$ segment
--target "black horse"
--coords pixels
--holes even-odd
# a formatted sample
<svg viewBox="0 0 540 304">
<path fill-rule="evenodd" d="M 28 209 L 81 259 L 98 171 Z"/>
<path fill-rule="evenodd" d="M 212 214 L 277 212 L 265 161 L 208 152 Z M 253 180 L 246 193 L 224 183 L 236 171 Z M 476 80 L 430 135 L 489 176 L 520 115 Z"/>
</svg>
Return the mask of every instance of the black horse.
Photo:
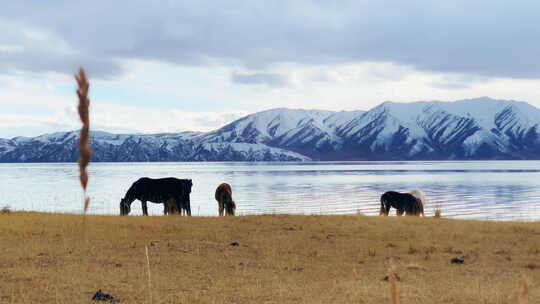
<svg viewBox="0 0 540 304">
<path fill-rule="evenodd" d="M 422 200 L 409 193 L 401 193 L 393 191 L 388 191 L 382 195 L 380 200 L 381 204 L 380 211 L 380 215 L 388 216 L 390 211 L 391 206 L 395 208 L 398 216 L 402 216 L 404 212 L 407 215 L 414 215 L 419 216 L 424 214 L 423 205 Z"/>
<path fill-rule="evenodd" d="M 131 209 L 131 203 L 135 200 L 140 200 L 142 204 L 143 215 L 148 215 L 147 202 L 160 203 L 164 204 L 164 214 L 171 213 L 182 213 L 182 209 L 189 216 L 191 216 L 190 199 L 191 188 L 193 184 L 191 179 L 179 179 L 170 177 L 166 178 L 154 179 L 143 177 L 133 183 L 120 203 L 120 214 L 125 215 L 129 214 Z"/>
</svg>

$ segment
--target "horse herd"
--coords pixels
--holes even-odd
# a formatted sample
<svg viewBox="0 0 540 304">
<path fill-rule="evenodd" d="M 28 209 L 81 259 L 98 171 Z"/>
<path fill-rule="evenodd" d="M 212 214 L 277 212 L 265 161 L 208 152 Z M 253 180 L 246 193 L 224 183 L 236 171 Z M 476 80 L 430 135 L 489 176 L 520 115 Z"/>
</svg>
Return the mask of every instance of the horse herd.
<svg viewBox="0 0 540 304">
<path fill-rule="evenodd" d="M 120 215 L 128 215 L 131 210 L 132 201 L 139 200 L 142 204 L 143 215 L 148 215 L 148 211 L 147 202 L 158 203 L 164 205 L 164 214 L 177 214 L 191 216 L 190 192 L 193 184 L 191 179 L 180 179 L 171 177 L 155 179 L 144 177 L 134 182 L 120 202 Z M 426 198 L 422 191 L 418 190 L 414 190 L 409 193 L 403 193 L 392 191 L 385 192 L 380 199 L 380 215 L 388 216 L 390 211 L 391 207 L 395 208 L 398 216 L 404 215 L 424 216 L 424 207 L 426 203 Z M 236 204 L 232 197 L 232 189 L 230 185 L 226 183 L 222 183 L 216 189 L 215 194 L 215 198 L 218 203 L 219 215 L 235 216 Z"/>
</svg>

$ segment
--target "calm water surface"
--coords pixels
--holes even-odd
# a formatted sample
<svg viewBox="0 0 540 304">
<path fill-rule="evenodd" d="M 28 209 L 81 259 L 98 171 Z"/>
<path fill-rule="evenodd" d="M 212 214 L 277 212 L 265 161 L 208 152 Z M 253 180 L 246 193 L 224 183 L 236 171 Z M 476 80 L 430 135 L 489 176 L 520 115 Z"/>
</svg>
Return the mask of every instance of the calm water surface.
<svg viewBox="0 0 540 304">
<path fill-rule="evenodd" d="M 540 161 L 470 161 L 465 162 L 321 162 L 299 163 L 93 163 L 90 167 L 89 194 L 92 199 L 89 213 L 102 214 L 119 214 L 119 201 L 132 183 L 140 177 L 146 176 L 154 178 L 172 176 L 180 178 L 191 178 L 194 184 L 191 197 L 193 215 L 210 216 L 217 215 L 217 203 L 213 197 L 215 188 L 223 181 L 233 185 L 233 195 L 238 205 L 237 214 L 286 213 L 311 214 L 352 214 L 359 212 L 369 215 L 378 215 L 379 198 L 382 193 L 389 190 L 404 191 L 417 188 L 422 189 L 428 197 L 427 215 L 432 215 L 435 208 L 440 208 L 445 217 L 498 220 L 540 220 Z M 0 164 L 0 207 L 8 205 L 13 210 L 23 210 L 80 213 L 82 209 L 82 193 L 79 186 L 77 165 L 72 163 L 51 164 Z M 149 214 L 160 215 L 163 210 L 163 206 L 149 203 Z M 132 206 L 133 214 L 141 214 L 140 202 L 136 201 Z"/>
</svg>

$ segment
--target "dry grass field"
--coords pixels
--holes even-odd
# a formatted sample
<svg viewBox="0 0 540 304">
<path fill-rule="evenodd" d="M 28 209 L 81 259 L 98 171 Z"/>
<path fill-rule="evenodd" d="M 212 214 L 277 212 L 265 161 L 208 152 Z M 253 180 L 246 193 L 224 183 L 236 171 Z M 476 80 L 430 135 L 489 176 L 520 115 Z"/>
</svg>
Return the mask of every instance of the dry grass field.
<svg viewBox="0 0 540 304">
<path fill-rule="evenodd" d="M 399 278 L 397 289 L 400 303 L 540 303 L 540 223 L 512 223 L 400 217 L 270 215 L 229 217 L 196 217 L 164 216 L 154 217 L 86 216 L 84 223 L 82 215 L 54 214 L 23 212 L 2 212 L 0 216 L 0 303 L 89 303 L 93 294 L 99 289 L 114 296 L 122 303 L 391 303 L 389 283 L 383 279 L 392 267 Z M 450 264 L 452 257 L 464 257 L 464 264 Z M 522 294 L 521 299 L 515 297 L 520 290 Z"/>
</svg>

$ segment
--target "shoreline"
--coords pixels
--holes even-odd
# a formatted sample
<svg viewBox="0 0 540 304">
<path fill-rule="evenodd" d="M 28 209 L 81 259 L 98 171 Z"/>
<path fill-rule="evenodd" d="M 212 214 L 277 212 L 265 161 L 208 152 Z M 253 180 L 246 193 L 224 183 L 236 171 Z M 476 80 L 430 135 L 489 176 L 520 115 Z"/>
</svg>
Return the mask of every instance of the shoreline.
<svg viewBox="0 0 540 304">
<path fill-rule="evenodd" d="M 296 213 L 265 213 L 245 214 L 237 212 L 236 217 L 243 217 L 274 216 L 299 216 L 297 217 L 321 216 L 338 217 L 343 216 L 382 217 L 379 215 L 369 215 L 361 212 L 353 213 L 347 213 L 339 214 L 335 213 L 331 214 L 327 213 L 314 213 L 310 214 Z M 449 217 L 442 214 L 442 216 L 438 218 L 430 213 L 424 217 L 417 217 L 421 219 L 440 219 L 458 221 L 472 221 L 479 222 L 502 223 L 540 223 L 540 219 L 530 220 L 526 219 L 522 220 L 516 219 L 509 219 L 511 220 L 502 219 L 463 218 L 456 217 L 455 215 Z M 80 213 L 72 212 L 42 211 L 20 210 L 13 210 L 7 206 L 9 210 L 8 213 L 13 214 L 26 214 L 24 213 L 33 214 L 58 215 L 82 216 L 111 217 L 120 216 L 120 214 L 100 214 L 88 212 L 85 215 L 82 210 Z M 216 210 L 216 215 L 192 215 L 191 218 L 219 218 L 219 215 Z M 176 216 L 178 215 L 149 214 L 149 217 Z M 143 214 L 131 214 L 127 217 L 143 217 Z M 391 213 L 388 217 L 397 217 L 395 214 Z M 0 214 L 3 212 L 0 208 Z"/>
</svg>

